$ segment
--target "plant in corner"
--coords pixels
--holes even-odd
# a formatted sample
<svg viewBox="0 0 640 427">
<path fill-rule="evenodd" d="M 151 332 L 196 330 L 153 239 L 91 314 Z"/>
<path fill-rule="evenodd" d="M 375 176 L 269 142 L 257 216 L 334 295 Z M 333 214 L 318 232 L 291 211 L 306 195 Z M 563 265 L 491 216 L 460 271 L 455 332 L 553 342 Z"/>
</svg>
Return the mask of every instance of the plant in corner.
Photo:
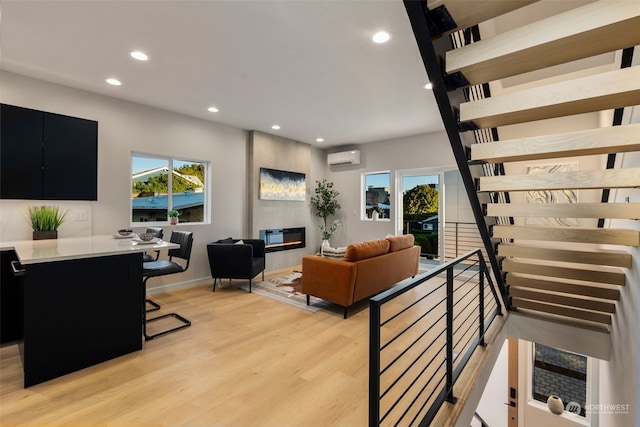
<svg viewBox="0 0 640 427">
<path fill-rule="evenodd" d="M 323 220 L 323 224 L 319 226 L 322 232 L 323 240 L 328 240 L 336 230 L 340 224 L 337 220 L 329 227 L 327 227 L 327 217 L 334 215 L 340 210 L 341 206 L 338 202 L 337 197 L 340 193 L 333 189 L 333 183 L 324 179 L 321 181 L 316 181 L 315 195 L 311 197 L 311 204 L 315 211 L 316 215 Z"/>
<path fill-rule="evenodd" d="M 32 206 L 28 208 L 28 220 L 33 232 L 33 240 L 53 239 L 57 239 L 57 231 L 61 224 L 65 221 L 68 210 L 63 212 L 56 206 Z"/>
<path fill-rule="evenodd" d="M 172 210 L 168 210 L 167 215 L 168 215 L 170 224 L 174 225 L 178 223 L 179 218 L 178 218 L 181 214 L 180 212 L 174 209 L 170 209 Z"/>
</svg>

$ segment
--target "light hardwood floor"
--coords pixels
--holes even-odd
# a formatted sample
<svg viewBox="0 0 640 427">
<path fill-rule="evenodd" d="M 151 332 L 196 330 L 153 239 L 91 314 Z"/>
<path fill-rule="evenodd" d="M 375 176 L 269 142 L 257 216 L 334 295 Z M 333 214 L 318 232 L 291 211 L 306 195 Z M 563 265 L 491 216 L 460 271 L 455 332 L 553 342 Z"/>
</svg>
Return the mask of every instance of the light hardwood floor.
<svg viewBox="0 0 640 427">
<path fill-rule="evenodd" d="M 225 287 L 212 294 L 210 285 L 192 288 L 153 296 L 163 307 L 162 312 L 176 311 L 194 322 L 190 328 L 146 342 L 142 350 L 26 389 L 22 387 L 22 368 L 16 344 L 0 349 L 0 425 L 48 426 L 53 425 L 184 426 L 363 426 L 367 424 L 368 356 L 368 309 L 366 304 L 358 306 L 345 321 L 340 308 L 310 313 L 242 290 Z"/>
</svg>

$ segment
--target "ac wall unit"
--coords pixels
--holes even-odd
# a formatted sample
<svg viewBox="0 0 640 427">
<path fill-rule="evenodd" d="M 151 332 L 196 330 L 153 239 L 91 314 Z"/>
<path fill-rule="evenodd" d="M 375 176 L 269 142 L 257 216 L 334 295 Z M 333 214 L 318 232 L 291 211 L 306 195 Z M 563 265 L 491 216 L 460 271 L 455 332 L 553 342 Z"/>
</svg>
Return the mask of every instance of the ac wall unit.
<svg viewBox="0 0 640 427">
<path fill-rule="evenodd" d="M 333 153 L 328 154 L 327 161 L 330 166 L 355 165 L 360 164 L 360 150 L 351 150 L 349 151 Z"/>
</svg>

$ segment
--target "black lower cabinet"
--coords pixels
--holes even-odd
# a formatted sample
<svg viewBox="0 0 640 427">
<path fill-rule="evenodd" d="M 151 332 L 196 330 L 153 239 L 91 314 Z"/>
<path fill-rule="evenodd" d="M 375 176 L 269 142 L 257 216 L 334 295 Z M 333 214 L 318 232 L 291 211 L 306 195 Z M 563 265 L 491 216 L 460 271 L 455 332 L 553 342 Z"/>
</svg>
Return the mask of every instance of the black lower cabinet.
<svg viewBox="0 0 640 427">
<path fill-rule="evenodd" d="M 16 277 L 13 272 L 11 265 L 11 261 L 17 261 L 17 256 L 13 250 L 8 250 L 4 251 L 0 251 L 0 344 L 6 344 L 20 340 L 23 336 L 23 306 L 21 290 L 21 277 Z"/>
<path fill-rule="evenodd" d="M 24 336 L 21 344 L 24 372 L 24 385 L 27 387 L 142 349 L 143 292 L 142 271 L 142 253 L 129 254 L 25 265 L 26 273 L 24 279 Z"/>
</svg>

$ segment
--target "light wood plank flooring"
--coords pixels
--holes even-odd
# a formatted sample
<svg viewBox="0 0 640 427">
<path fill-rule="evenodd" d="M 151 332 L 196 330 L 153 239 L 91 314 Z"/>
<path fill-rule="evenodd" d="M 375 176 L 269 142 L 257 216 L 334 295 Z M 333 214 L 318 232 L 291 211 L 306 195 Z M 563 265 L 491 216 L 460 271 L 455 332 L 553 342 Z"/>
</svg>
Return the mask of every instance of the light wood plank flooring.
<svg viewBox="0 0 640 427">
<path fill-rule="evenodd" d="M 347 320 L 343 320 L 341 308 L 310 313 L 242 290 L 230 288 L 225 280 L 225 287 L 212 294 L 210 286 L 202 286 L 153 296 L 163 307 L 162 312 L 176 311 L 193 321 L 192 327 L 145 343 L 143 350 L 24 390 L 21 364 L 16 344 L 0 349 L 0 425 L 42 425 L 197 426 L 363 426 L 367 424 L 368 356 L 368 310 L 366 302 L 353 310 Z"/>
</svg>

